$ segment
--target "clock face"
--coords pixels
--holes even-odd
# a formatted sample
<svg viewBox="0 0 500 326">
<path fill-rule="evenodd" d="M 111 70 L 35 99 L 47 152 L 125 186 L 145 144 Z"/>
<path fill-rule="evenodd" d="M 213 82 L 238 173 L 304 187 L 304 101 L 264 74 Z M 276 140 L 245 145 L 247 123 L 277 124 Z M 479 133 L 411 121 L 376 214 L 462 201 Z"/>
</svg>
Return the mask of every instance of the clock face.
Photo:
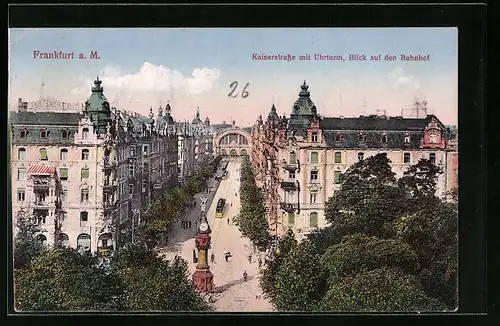
<svg viewBox="0 0 500 326">
<path fill-rule="evenodd" d="M 203 232 L 208 230 L 208 224 L 206 223 L 201 223 L 199 227 L 200 230 L 203 231 Z"/>
</svg>

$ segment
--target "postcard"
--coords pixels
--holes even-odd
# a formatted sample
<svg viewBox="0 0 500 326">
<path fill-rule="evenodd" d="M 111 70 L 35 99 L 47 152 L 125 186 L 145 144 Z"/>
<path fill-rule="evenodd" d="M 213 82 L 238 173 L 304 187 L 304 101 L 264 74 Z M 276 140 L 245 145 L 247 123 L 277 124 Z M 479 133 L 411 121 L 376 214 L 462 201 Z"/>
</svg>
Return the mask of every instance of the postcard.
<svg viewBox="0 0 500 326">
<path fill-rule="evenodd" d="M 431 312 L 456 311 L 458 299 L 458 33 L 456 28 L 129 28 L 118 29 L 76 28 L 9 29 L 9 95 L 10 155 L 15 309 L 19 312 L 378 312 Z"/>
</svg>

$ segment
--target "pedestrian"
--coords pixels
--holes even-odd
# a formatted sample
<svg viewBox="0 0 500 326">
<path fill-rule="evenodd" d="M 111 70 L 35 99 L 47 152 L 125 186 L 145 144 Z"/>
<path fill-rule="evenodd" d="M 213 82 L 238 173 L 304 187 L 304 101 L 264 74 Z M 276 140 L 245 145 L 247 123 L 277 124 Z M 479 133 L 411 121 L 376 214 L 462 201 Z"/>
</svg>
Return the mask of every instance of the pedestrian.
<svg viewBox="0 0 500 326">
<path fill-rule="evenodd" d="M 247 277 L 248 275 L 246 269 L 243 274 L 244 281 L 247 281 Z"/>
<path fill-rule="evenodd" d="M 248 257 L 249 263 L 253 262 L 252 261 L 252 255 L 251 253 Z"/>
<path fill-rule="evenodd" d="M 227 220 L 228 224 L 230 224 L 230 219 L 228 217 Z"/>
<path fill-rule="evenodd" d="M 232 201 L 230 204 L 230 207 L 232 207 Z"/>
<path fill-rule="evenodd" d="M 258 262 L 258 267 L 261 268 L 262 264 L 262 260 L 260 256 L 259 255 Z"/>
<path fill-rule="evenodd" d="M 211 263 L 215 263 L 215 256 L 213 252 L 211 255 Z"/>
</svg>

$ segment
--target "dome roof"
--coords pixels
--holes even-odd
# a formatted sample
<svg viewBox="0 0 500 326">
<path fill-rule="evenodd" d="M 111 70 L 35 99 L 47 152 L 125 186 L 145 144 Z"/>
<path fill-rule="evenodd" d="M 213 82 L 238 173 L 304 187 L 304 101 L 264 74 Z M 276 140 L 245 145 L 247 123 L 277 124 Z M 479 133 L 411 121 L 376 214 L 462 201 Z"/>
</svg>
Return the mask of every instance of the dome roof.
<svg viewBox="0 0 500 326">
<path fill-rule="evenodd" d="M 299 97 L 295 102 L 293 106 L 292 115 L 316 115 L 316 107 L 312 100 L 310 98 L 310 93 L 308 90 L 309 86 L 305 83 L 307 82 L 305 80 L 302 86 L 301 84 L 301 90 L 299 94 Z"/>
<path fill-rule="evenodd" d="M 106 98 L 103 93 L 103 87 L 101 87 L 102 81 L 98 78 L 94 81 L 94 85 L 92 88 L 92 92 L 85 104 L 85 108 L 87 112 L 103 111 L 110 112 L 109 102 Z"/>
</svg>

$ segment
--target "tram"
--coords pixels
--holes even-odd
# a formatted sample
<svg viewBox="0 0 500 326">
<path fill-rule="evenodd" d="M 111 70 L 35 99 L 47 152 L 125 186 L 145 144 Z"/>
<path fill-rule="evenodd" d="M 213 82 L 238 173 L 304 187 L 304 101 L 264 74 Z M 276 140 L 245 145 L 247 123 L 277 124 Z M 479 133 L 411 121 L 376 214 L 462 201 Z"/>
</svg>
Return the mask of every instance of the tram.
<svg viewBox="0 0 500 326">
<path fill-rule="evenodd" d="M 220 198 L 217 204 L 216 210 L 216 214 L 215 217 L 218 218 L 223 218 L 223 212 L 225 205 L 226 200 L 224 198 Z"/>
</svg>

